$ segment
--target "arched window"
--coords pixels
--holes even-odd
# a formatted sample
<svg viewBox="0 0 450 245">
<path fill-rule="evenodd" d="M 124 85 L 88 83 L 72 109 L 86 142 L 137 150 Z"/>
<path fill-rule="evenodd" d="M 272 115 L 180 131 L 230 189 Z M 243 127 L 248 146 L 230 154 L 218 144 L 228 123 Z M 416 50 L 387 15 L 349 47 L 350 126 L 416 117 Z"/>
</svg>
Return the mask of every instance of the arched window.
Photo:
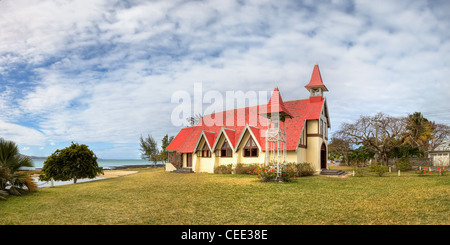
<svg viewBox="0 0 450 245">
<path fill-rule="evenodd" d="M 225 140 L 221 148 L 221 157 L 232 157 L 232 150 L 230 146 L 226 140 Z"/>
<path fill-rule="evenodd" d="M 246 144 L 244 148 L 244 157 L 258 157 L 258 153 L 259 151 L 257 146 L 253 139 L 250 137 Z"/>
<path fill-rule="evenodd" d="M 211 153 L 208 147 L 206 141 L 202 149 L 202 157 L 211 157 Z"/>
</svg>

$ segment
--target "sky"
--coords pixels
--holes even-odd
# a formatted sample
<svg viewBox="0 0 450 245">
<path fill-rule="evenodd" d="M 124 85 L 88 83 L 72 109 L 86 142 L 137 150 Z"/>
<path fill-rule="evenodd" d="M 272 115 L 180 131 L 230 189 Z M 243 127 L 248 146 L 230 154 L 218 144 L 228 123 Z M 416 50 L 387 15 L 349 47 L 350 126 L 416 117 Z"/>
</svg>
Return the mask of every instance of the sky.
<svg viewBox="0 0 450 245">
<path fill-rule="evenodd" d="M 329 91 L 325 94 L 329 108 L 332 132 L 339 129 L 342 122 L 354 122 L 362 115 L 374 115 L 379 112 L 394 116 L 404 116 L 417 111 L 422 112 L 425 117 L 438 123 L 450 125 L 450 2 L 445 0 L 437 1 L 302 1 L 226 0 L 204 1 L 127 1 L 93 0 L 59 1 L 53 0 L 0 0 L 0 137 L 17 142 L 21 153 L 36 156 L 46 156 L 75 142 L 88 145 L 99 158 L 116 159 L 140 159 L 139 137 L 151 135 L 160 143 L 164 135 L 176 135 L 182 127 L 171 122 L 171 114 L 178 104 L 171 101 L 175 91 L 184 91 L 193 96 L 195 84 L 200 84 L 203 92 L 215 91 L 225 95 L 226 91 L 271 91 L 277 86 L 284 100 L 304 99 L 310 95 L 304 87 L 309 81 L 314 65 L 319 65 L 323 81 Z"/>
</svg>

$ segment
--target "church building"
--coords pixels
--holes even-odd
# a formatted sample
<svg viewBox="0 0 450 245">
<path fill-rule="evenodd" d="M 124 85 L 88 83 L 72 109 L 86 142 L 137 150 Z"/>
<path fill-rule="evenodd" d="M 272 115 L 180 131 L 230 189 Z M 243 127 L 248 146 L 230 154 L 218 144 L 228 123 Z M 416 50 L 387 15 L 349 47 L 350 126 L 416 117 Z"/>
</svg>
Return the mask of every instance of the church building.
<svg viewBox="0 0 450 245">
<path fill-rule="evenodd" d="M 182 128 L 166 149 L 169 153 L 169 161 L 166 165 L 166 171 L 172 171 L 179 169 L 187 169 L 193 172 L 204 172 L 213 173 L 215 168 L 220 165 L 237 164 L 268 164 L 274 160 L 281 158 L 283 162 L 308 163 L 318 172 L 327 168 L 328 144 L 328 128 L 330 128 L 330 121 L 326 99 L 322 94 L 328 91 L 322 80 L 318 64 L 315 64 L 310 81 L 305 87 L 310 93 L 310 98 L 287 101 L 283 101 L 279 88 L 275 88 L 267 104 L 229 110 L 206 116 L 195 126 Z M 216 123 L 212 125 L 206 121 L 212 118 L 223 118 L 223 123 Z"/>
</svg>

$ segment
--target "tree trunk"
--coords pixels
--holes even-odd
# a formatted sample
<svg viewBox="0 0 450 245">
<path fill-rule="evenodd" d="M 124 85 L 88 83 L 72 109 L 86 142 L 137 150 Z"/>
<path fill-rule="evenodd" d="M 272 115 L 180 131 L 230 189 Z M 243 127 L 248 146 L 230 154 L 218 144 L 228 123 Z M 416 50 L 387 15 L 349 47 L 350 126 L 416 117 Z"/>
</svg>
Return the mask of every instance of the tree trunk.
<svg viewBox="0 0 450 245">
<path fill-rule="evenodd" d="M 74 180 L 74 184 L 78 183 L 77 182 L 77 178 L 75 176 Z"/>
<path fill-rule="evenodd" d="M 385 166 L 389 166 L 389 158 L 387 154 L 385 153 L 384 152 L 383 157 L 385 162 Z"/>
</svg>

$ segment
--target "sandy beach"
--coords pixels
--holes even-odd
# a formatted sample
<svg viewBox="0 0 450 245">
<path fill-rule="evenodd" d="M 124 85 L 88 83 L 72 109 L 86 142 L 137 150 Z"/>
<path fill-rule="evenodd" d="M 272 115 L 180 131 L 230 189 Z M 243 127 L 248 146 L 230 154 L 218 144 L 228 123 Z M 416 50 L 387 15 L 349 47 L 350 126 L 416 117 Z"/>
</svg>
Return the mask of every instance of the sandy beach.
<svg viewBox="0 0 450 245">
<path fill-rule="evenodd" d="M 138 173 L 138 171 L 134 171 L 114 170 L 104 170 L 104 174 L 99 174 L 96 178 L 92 179 L 79 179 L 78 178 L 77 183 L 81 183 L 85 182 L 102 180 L 104 179 L 115 178 L 129 175 L 133 174 Z M 39 188 L 43 188 L 51 186 L 51 182 L 49 181 L 39 181 L 39 174 L 34 174 L 36 175 L 32 175 L 32 177 L 35 181 L 38 187 Z M 55 186 L 73 184 L 73 180 L 69 180 L 71 181 L 54 181 L 53 184 Z"/>
<path fill-rule="evenodd" d="M 137 171 L 132 171 L 114 170 L 104 170 L 104 175 L 101 174 L 97 176 L 99 177 L 106 178 L 114 178 L 129 175 L 134 174 L 139 172 Z"/>
</svg>

